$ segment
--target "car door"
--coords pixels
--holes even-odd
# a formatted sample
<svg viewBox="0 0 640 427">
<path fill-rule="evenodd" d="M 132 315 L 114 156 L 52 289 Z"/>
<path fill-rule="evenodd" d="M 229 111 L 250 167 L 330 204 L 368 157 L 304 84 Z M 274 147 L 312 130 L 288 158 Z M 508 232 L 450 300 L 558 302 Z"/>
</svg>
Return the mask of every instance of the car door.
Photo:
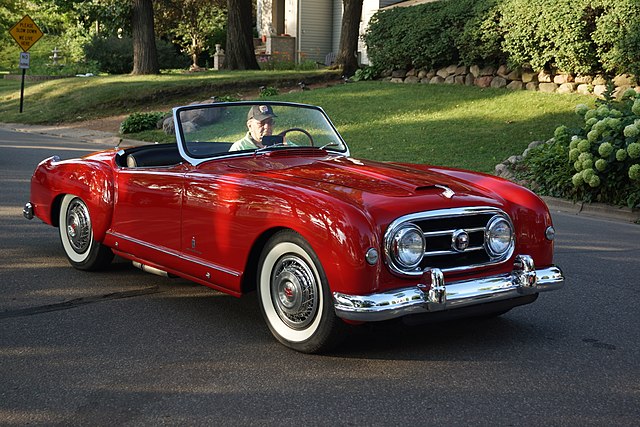
<svg viewBox="0 0 640 427">
<path fill-rule="evenodd" d="M 113 220 L 111 232 L 117 239 L 115 250 L 132 254 L 140 259 L 171 268 L 180 268 L 182 202 L 185 176 L 188 167 L 184 164 L 170 166 L 122 168 L 117 171 Z"/>
</svg>

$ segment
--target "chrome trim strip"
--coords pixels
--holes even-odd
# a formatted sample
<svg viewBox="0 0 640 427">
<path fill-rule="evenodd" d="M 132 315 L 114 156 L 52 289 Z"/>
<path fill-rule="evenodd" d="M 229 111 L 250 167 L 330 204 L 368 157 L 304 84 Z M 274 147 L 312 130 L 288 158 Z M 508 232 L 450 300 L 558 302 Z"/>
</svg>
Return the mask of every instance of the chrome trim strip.
<svg viewBox="0 0 640 427">
<path fill-rule="evenodd" d="M 445 230 L 439 231 L 422 233 L 426 236 L 424 237 L 437 236 L 441 236 L 452 235 L 458 229 L 455 229 L 451 230 Z M 474 228 L 468 228 L 470 229 L 463 228 L 461 229 L 469 233 L 477 232 L 481 231 L 483 232 L 485 231 L 485 227 L 478 227 Z"/>
<path fill-rule="evenodd" d="M 512 273 L 482 278 L 441 284 L 438 279 L 441 270 L 433 269 L 425 280 L 432 283 L 418 285 L 370 295 L 350 295 L 334 292 L 334 305 L 337 316 L 347 320 L 362 321 L 381 321 L 413 314 L 453 309 L 514 298 L 520 296 L 559 289 L 564 285 L 564 277 L 562 271 L 556 266 L 531 271 L 532 261 L 530 257 L 525 255 L 517 257 Z M 443 296 L 434 299 L 433 291 L 441 292 L 443 286 L 445 290 Z"/>
<path fill-rule="evenodd" d="M 429 251 L 425 252 L 425 257 L 435 256 L 446 255 L 458 255 L 462 253 L 477 251 L 485 249 L 484 246 L 478 246 L 476 247 L 470 247 L 466 249 L 462 252 L 450 251 Z M 464 268 L 469 268 L 469 266 L 464 266 Z M 443 269 L 443 271 L 448 271 L 447 269 Z"/>
<path fill-rule="evenodd" d="M 167 250 L 166 248 L 148 243 L 138 239 L 115 232 L 109 231 L 108 233 L 116 239 L 121 239 L 174 257 L 197 264 L 206 268 L 209 268 L 237 277 L 241 276 L 240 272 L 213 264 L 203 262 L 193 257 L 180 252 Z M 121 251 L 121 249 L 116 246 L 115 250 Z"/>
</svg>

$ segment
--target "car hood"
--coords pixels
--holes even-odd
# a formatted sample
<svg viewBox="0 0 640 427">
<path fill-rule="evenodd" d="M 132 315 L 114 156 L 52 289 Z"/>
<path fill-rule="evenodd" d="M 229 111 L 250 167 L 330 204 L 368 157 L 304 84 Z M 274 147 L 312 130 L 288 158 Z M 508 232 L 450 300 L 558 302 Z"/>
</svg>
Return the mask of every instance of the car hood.
<svg viewBox="0 0 640 427">
<path fill-rule="evenodd" d="M 302 156 L 292 157 L 272 155 L 259 166 L 254 160 L 245 165 L 235 163 L 235 168 L 246 168 L 258 173 L 271 180 L 277 180 L 298 187 L 311 187 L 319 191 L 332 193 L 338 197 L 343 196 L 351 200 L 360 199 L 364 204 L 379 203 L 384 199 L 414 198 L 422 196 L 426 199 L 437 200 L 448 206 L 482 204 L 496 205 L 500 204 L 490 190 L 470 181 L 456 177 L 452 170 L 362 160 L 342 156 L 306 157 Z"/>
</svg>

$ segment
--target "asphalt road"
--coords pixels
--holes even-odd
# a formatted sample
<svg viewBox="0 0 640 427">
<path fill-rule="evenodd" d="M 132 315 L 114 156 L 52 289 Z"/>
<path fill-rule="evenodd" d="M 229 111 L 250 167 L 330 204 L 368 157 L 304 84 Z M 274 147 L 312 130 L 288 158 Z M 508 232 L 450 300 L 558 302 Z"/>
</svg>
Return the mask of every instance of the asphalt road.
<svg viewBox="0 0 640 427">
<path fill-rule="evenodd" d="M 102 147 L 90 144 L 0 130 L 0 425 L 367 425 L 596 425 L 637 426 L 640 420 L 640 310 L 638 302 L 640 246 L 640 226 L 553 212 L 557 233 L 556 260 L 567 276 L 565 289 L 541 295 L 534 304 L 517 308 L 499 318 L 412 327 L 390 322 L 359 327 L 342 347 L 330 355 L 304 355 L 289 350 L 274 341 L 260 316 L 255 295 L 237 299 L 179 279 L 169 279 L 146 274 L 117 259 L 107 272 L 87 273 L 70 268 L 62 251 L 56 229 L 22 217 L 21 210 L 29 195 L 29 177 L 38 162 L 52 154 L 71 158 Z"/>
</svg>

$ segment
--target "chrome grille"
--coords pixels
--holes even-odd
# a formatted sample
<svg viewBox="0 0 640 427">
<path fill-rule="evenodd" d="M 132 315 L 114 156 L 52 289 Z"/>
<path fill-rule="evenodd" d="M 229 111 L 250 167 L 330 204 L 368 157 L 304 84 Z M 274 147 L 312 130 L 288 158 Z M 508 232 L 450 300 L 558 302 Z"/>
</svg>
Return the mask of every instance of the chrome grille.
<svg viewBox="0 0 640 427">
<path fill-rule="evenodd" d="M 509 258 L 513 252 L 513 248 L 501 257 L 492 257 L 486 248 L 485 239 L 486 227 L 490 220 L 496 216 L 504 217 L 511 223 L 507 214 L 498 208 L 488 207 L 470 207 L 462 208 L 445 209 L 408 215 L 395 221 L 389 226 L 388 233 L 407 223 L 415 224 L 422 230 L 425 237 L 426 247 L 424 257 L 418 268 L 412 271 L 404 271 L 387 258 L 390 267 L 394 272 L 404 275 L 419 275 L 425 270 L 431 268 L 438 268 L 445 272 L 474 268 L 499 263 Z M 456 247 L 453 241 L 455 233 L 468 235 L 468 245 L 462 249 Z"/>
</svg>

